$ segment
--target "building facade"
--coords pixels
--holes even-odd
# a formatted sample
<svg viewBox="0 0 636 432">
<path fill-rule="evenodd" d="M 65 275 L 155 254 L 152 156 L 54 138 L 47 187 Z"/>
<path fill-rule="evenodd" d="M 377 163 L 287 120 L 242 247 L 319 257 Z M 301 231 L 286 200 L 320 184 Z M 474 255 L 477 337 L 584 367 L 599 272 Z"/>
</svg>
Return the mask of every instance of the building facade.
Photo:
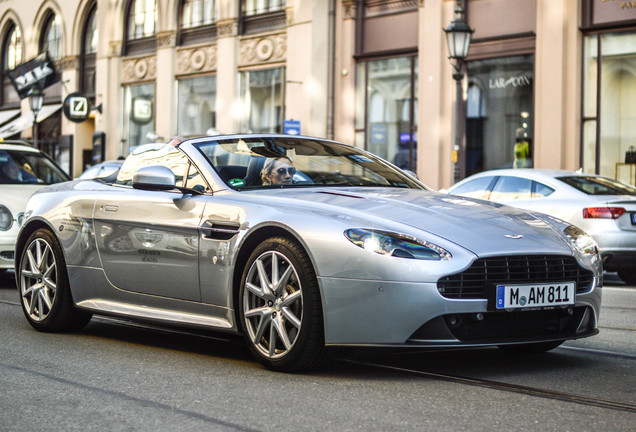
<svg viewBox="0 0 636 432">
<path fill-rule="evenodd" d="M 226 133 L 299 131 L 304 135 L 326 137 L 363 147 L 413 172 L 433 188 L 447 187 L 455 180 L 455 85 L 443 30 L 453 19 L 454 0 L 44 0 L 36 2 L 0 0 L 0 79 L 0 137 L 31 139 L 35 130 L 39 145 L 76 177 L 90 163 L 127 155 L 135 146 L 180 135 Z M 636 141 L 636 1 L 621 0 L 463 0 L 467 21 L 475 31 L 465 68 L 460 115 L 461 150 L 458 155 L 465 167 L 465 174 L 506 166 L 581 169 L 634 183 L 634 166 L 624 164 L 625 154 Z M 54 59 L 61 80 L 44 90 L 44 103 L 35 128 L 28 100 L 19 98 L 8 76 L 11 70 L 45 51 Z M 74 123 L 63 114 L 62 103 L 72 94 L 86 95 L 92 107 L 87 120 Z M 514 149 L 522 141 L 523 153 Z"/>
</svg>

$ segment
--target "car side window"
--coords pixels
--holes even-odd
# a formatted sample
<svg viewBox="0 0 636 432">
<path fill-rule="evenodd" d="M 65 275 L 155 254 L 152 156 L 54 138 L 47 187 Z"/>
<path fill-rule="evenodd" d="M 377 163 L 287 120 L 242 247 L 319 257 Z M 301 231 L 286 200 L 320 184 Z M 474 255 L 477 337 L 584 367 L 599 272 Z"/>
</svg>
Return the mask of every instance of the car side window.
<svg viewBox="0 0 636 432">
<path fill-rule="evenodd" d="M 187 178 L 185 183 L 185 187 L 193 189 L 208 190 L 210 189 L 205 181 L 199 171 L 194 164 L 190 163 Z"/>
<path fill-rule="evenodd" d="M 542 183 L 536 181 L 532 181 L 532 198 L 539 198 L 546 197 L 552 194 L 552 193 L 556 190 Z"/>
<path fill-rule="evenodd" d="M 452 195 L 459 195 L 473 198 L 484 199 L 489 199 L 490 191 L 489 185 L 493 182 L 494 178 L 492 175 L 487 177 L 481 177 L 465 183 L 459 186 L 452 191 Z"/>
<path fill-rule="evenodd" d="M 494 201 L 503 200 L 501 201 L 520 199 L 527 199 L 531 198 L 532 182 L 530 179 L 508 176 L 501 176 L 493 188 L 490 199 Z"/>
</svg>

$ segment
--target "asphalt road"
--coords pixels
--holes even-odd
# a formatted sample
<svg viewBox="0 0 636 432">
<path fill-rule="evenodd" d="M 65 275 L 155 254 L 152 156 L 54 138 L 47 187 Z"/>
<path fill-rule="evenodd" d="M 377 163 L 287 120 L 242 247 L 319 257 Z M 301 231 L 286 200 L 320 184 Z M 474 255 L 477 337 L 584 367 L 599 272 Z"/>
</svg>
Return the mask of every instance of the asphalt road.
<svg viewBox="0 0 636 432">
<path fill-rule="evenodd" d="M 532 356 L 512 355 L 494 348 L 484 349 L 395 353 L 341 353 L 324 371 L 308 374 L 283 374 L 267 371 L 253 361 L 240 339 L 214 333 L 193 334 L 176 331 L 165 331 L 107 318 L 94 318 L 83 331 L 73 334 L 43 334 L 32 329 L 23 317 L 13 279 L 0 278 L 0 431 L 280 431 L 490 431 L 495 430 L 634 431 L 636 423 L 636 287 L 628 287 L 610 279 L 604 290 L 600 335 L 568 343 L 547 354 Z"/>
</svg>

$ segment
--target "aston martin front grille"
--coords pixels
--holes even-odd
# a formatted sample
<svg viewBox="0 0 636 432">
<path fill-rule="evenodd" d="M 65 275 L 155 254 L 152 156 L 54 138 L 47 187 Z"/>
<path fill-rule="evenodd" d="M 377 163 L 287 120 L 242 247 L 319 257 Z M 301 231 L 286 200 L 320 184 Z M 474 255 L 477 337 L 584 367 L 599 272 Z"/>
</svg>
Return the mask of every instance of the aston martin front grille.
<svg viewBox="0 0 636 432">
<path fill-rule="evenodd" d="M 494 286 L 498 284 L 549 283 L 576 281 L 577 293 L 587 292 L 591 287 L 593 282 L 593 272 L 582 268 L 573 257 L 546 255 L 530 255 L 528 256 L 519 256 L 497 257 L 478 259 L 466 270 L 460 273 L 441 278 L 437 284 L 438 290 L 443 297 L 455 299 L 488 299 Z"/>
</svg>

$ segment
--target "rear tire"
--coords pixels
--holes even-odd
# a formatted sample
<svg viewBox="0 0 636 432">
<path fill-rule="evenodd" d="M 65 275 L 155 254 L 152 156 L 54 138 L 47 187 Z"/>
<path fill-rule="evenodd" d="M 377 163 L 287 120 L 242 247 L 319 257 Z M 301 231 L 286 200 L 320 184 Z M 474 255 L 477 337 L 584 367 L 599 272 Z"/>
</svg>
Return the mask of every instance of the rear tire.
<svg viewBox="0 0 636 432">
<path fill-rule="evenodd" d="M 500 345 L 499 348 L 507 352 L 524 354 L 541 353 L 554 349 L 561 345 L 565 341 L 551 341 L 547 342 L 531 343 L 524 344 L 504 345 Z"/>
<path fill-rule="evenodd" d="M 20 261 L 16 278 L 20 295 L 22 308 L 26 318 L 35 329 L 45 332 L 64 332 L 78 330 L 82 328 L 91 320 L 92 314 L 76 308 L 72 298 L 65 262 L 61 247 L 58 241 L 50 230 L 42 228 L 35 231 L 29 238 L 25 244 L 25 248 L 20 252 Z"/>
<path fill-rule="evenodd" d="M 282 237 L 273 237 L 262 242 L 252 253 L 247 262 L 242 276 L 239 294 L 239 309 L 240 321 L 247 344 L 253 356 L 270 369 L 283 372 L 290 372 L 313 369 L 327 363 L 327 350 L 325 346 L 321 298 L 314 269 L 306 252 L 298 243 Z"/>
</svg>

